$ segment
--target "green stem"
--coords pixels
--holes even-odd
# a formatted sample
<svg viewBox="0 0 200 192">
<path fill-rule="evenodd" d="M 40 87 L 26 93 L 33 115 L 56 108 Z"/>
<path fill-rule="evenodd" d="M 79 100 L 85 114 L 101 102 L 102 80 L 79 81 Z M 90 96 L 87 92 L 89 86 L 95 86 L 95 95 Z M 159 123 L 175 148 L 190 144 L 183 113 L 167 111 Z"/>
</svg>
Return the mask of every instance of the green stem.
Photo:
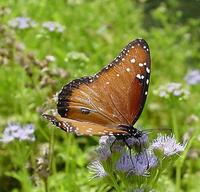
<svg viewBox="0 0 200 192">
<path fill-rule="evenodd" d="M 113 186 L 116 190 L 117 192 L 121 192 L 120 187 L 117 182 L 113 174 L 111 174 L 109 175 L 112 181 L 113 185 Z"/>
<path fill-rule="evenodd" d="M 177 140 L 179 140 L 179 135 L 177 123 L 176 113 L 174 109 L 172 109 L 172 114 L 171 112 L 172 116 L 171 119 L 172 117 L 172 123 L 173 131 Z"/>
<path fill-rule="evenodd" d="M 53 126 L 51 129 L 50 141 L 49 146 L 49 159 L 50 169 L 53 173 L 55 170 L 53 166 L 53 158 L 54 144 L 54 139 L 55 141 L 54 134 L 54 130 L 55 130 Z"/>
<path fill-rule="evenodd" d="M 181 182 L 181 165 L 177 165 L 176 168 L 176 192 L 180 192 Z"/>
<path fill-rule="evenodd" d="M 176 114 L 174 109 L 172 109 L 172 119 L 173 131 L 177 140 L 179 140 L 179 134 L 178 130 L 177 121 Z M 176 168 L 176 192 L 179 192 L 180 191 L 181 183 L 181 165 L 177 165 Z"/>
<path fill-rule="evenodd" d="M 45 190 L 45 192 L 48 192 L 48 178 L 44 180 Z"/>
</svg>

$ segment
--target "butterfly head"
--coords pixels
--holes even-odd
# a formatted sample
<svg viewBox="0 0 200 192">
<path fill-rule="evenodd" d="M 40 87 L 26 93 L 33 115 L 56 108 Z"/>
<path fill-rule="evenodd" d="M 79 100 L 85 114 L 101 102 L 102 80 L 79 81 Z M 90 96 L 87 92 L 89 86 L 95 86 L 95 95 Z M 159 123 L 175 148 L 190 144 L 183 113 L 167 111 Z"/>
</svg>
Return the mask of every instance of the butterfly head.
<svg viewBox="0 0 200 192">
<path fill-rule="evenodd" d="M 131 125 L 121 125 L 119 126 L 121 130 L 127 131 L 129 133 L 125 136 L 128 138 L 133 137 L 137 139 L 143 136 L 143 132 L 139 130 L 136 128 L 135 128 Z"/>
</svg>

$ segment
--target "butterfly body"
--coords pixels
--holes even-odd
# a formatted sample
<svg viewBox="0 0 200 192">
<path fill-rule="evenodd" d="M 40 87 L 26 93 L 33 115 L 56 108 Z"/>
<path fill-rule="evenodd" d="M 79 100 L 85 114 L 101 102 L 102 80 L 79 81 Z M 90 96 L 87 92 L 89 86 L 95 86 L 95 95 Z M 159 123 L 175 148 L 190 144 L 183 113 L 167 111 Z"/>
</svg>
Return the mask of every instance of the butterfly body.
<svg viewBox="0 0 200 192">
<path fill-rule="evenodd" d="M 65 131 L 75 133 L 79 135 L 112 135 L 126 137 L 132 137 L 139 138 L 142 133 L 133 126 L 141 114 L 146 100 L 150 78 L 150 53 L 148 45 L 143 39 L 137 39 L 127 45 L 114 60 L 99 72 L 93 76 L 83 77 L 72 81 L 63 87 L 58 96 L 57 110 L 58 114 L 54 116 L 43 114 L 44 117 Z"/>
</svg>

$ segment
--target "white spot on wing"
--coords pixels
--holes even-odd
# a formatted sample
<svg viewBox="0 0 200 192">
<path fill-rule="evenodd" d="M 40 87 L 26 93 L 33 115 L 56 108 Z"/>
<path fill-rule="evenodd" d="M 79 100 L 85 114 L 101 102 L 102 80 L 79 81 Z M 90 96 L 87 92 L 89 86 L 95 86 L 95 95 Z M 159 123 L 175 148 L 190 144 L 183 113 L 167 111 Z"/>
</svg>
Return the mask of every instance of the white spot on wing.
<svg viewBox="0 0 200 192">
<path fill-rule="evenodd" d="M 143 67 L 144 64 L 140 63 L 138 64 L 140 65 L 138 66 Z"/>
<path fill-rule="evenodd" d="M 146 68 L 146 72 L 149 73 L 150 73 L 150 69 L 147 67 Z"/>
<path fill-rule="evenodd" d="M 130 68 L 126 68 L 126 71 L 129 72 L 132 70 Z"/>
<path fill-rule="evenodd" d="M 141 78 L 140 74 L 137 74 L 136 76 L 139 80 Z"/>
<path fill-rule="evenodd" d="M 132 58 L 131 61 L 131 63 L 135 63 L 136 62 L 135 58 Z"/>
</svg>

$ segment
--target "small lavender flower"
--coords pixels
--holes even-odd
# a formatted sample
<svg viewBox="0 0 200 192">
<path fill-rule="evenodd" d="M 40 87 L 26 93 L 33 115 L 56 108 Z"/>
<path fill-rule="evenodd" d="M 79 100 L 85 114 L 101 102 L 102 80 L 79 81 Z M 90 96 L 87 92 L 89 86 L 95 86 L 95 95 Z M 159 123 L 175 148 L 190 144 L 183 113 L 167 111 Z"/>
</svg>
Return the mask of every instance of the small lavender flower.
<svg viewBox="0 0 200 192">
<path fill-rule="evenodd" d="M 107 176 L 107 174 L 103 166 L 100 161 L 96 160 L 92 162 L 88 167 L 88 168 L 90 172 L 93 176 L 92 175 L 92 179 L 95 178 L 101 177 L 100 178 Z"/>
<path fill-rule="evenodd" d="M 141 147 L 147 143 L 148 141 L 148 135 L 146 133 L 142 133 L 142 136 L 138 138 L 132 137 L 131 137 L 127 139 L 126 140 L 127 144 L 130 146 L 137 146 Z"/>
<path fill-rule="evenodd" d="M 52 21 L 46 21 L 48 22 L 44 22 L 42 25 L 42 27 L 46 29 L 51 32 L 54 32 L 63 33 L 64 29 L 64 25 L 63 27 L 60 23 Z"/>
<path fill-rule="evenodd" d="M 130 156 L 130 154 L 124 153 L 119 160 L 116 166 L 116 169 L 120 171 L 130 173 L 135 175 L 146 176 L 148 175 L 148 171 L 150 168 L 154 168 L 157 164 L 157 158 L 152 154 L 146 150 L 134 156 Z M 131 159 L 132 157 L 132 161 Z"/>
<path fill-rule="evenodd" d="M 133 138 L 135 137 L 127 139 L 125 143 L 124 140 L 118 140 L 113 136 L 105 136 L 101 137 L 99 144 L 100 151 L 98 151 L 98 160 L 94 161 L 89 167 L 90 170 L 93 174 L 93 178 L 99 177 L 103 177 L 108 183 L 112 182 L 111 186 L 115 187 L 119 191 L 149 191 L 155 187 L 154 185 L 157 181 L 159 177 L 162 172 L 170 162 L 166 161 L 160 166 L 161 161 L 164 161 L 163 155 L 161 156 L 156 152 L 160 149 L 165 156 L 172 156 L 177 154 L 185 149 L 185 145 L 182 145 L 176 142 L 174 136 L 165 136 L 159 135 L 157 139 L 154 140 L 150 147 L 146 148 L 148 145 L 148 135 L 144 134 L 139 139 Z M 109 148 L 116 145 L 119 145 L 122 149 L 116 152 Z M 138 151 L 135 147 L 138 143 L 143 142 L 143 146 L 142 150 Z M 131 152 L 127 146 L 128 141 L 132 145 Z M 170 164 L 176 159 L 171 158 Z M 126 189 L 122 186 L 126 185 Z M 121 182 L 124 185 L 120 185 Z"/>
<path fill-rule="evenodd" d="M 190 93 L 188 89 L 184 88 L 182 84 L 180 83 L 170 82 L 172 83 L 169 83 L 165 85 L 160 86 L 157 90 L 154 91 L 154 94 L 164 98 L 168 98 L 169 96 L 173 96 L 181 98 L 187 98 Z"/>
<path fill-rule="evenodd" d="M 22 30 L 25 29 L 32 28 L 36 26 L 36 22 L 31 19 L 32 18 L 21 17 L 17 17 L 13 19 L 9 21 L 8 20 L 8 25 L 13 28 L 22 29 Z"/>
<path fill-rule="evenodd" d="M 147 150 L 144 151 L 136 155 L 133 160 L 134 164 L 134 168 L 133 173 L 137 175 L 141 175 L 145 176 L 148 175 L 148 170 L 152 168 L 156 167 L 158 162 L 156 156 L 152 154 Z"/>
<path fill-rule="evenodd" d="M 115 137 L 114 136 L 112 137 L 106 136 L 102 136 L 99 141 L 99 147 L 97 148 L 97 152 L 100 160 L 105 160 L 111 156 L 111 146 L 114 141 L 115 141 Z"/>
<path fill-rule="evenodd" d="M 153 150 L 161 150 L 164 154 L 166 156 L 171 156 L 175 154 L 177 154 L 183 151 L 184 151 L 185 147 L 185 145 L 178 143 L 176 141 L 174 136 L 168 136 L 164 135 L 164 136 L 159 134 L 157 138 L 155 139 L 150 147 Z"/>
<path fill-rule="evenodd" d="M 124 153 L 120 158 L 117 163 L 116 166 L 116 170 L 124 172 L 129 172 L 129 171 L 134 169 L 135 168 L 131 160 L 132 156 L 131 158 L 130 154 L 126 153 Z"/>
<path fill-rule="evenodd" d="M 194 85 L 200 83 L 200 70 L 195 69 L 197 70 L 192 70 L 187 73 L 185 77 L 186 78 L 184 78 L 188 85 Z"/>
<path fill-rule="evenodd" d="M 15 123 L 9 123 L 7 127 L 5 128 L 1 139 L 0 138 L 0 142 L 7 143 L 8 143 L 14 140 L 15 139 L 17 139 L 21 141 L 27 140 L 30 141 L 35 141 L 35 137 L 34 134 L 35 128 L 33 124 L 28 124 L 24 126 L 19 125 L 21 124 Z"/>
<path fill-rule="evenodd" d="M 85 53 L 81 52 L 71 51 L 73 52 L 70 52 L 68 53 L 66 58 L 65 59 L 66 63 L 68 60 L 79 60 L 84 62 L 88 62 L 89 60 L 89 59 Z"/>
</svg>

